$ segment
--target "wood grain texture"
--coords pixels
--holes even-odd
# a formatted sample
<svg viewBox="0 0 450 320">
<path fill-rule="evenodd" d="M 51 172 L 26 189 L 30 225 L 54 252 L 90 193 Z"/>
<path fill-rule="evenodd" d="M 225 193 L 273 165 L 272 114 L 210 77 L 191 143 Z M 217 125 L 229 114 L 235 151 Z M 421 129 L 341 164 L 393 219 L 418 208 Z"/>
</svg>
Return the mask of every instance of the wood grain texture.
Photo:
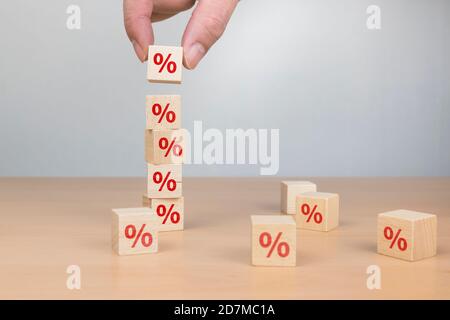
<svg viewBox="0 0 450 320">
<path fill-rule="evenodd" d="M 297 266 L 288 268 L 256 267 L 251 266 L 251 229 L 250 216 L 261 211 L 268 214 L 280 211 L 280 178 L 185 178 L 183 179 L 186 215 L 184 232 L 159 233 L 159 252 L 155 254 L 128 256 L 117 256 L 111 249 L 111 208 L 142 206 L 142 192 L 146 186 L 145 178 L 0 178 L 0 299 L 32 298 L 89 299 L 95 298 L 116 299 L 120 298 L 165 299 L 218 299 L 222 298 L 245 299 L 273 298 L 278 299 L 329 299 L 333 298 L 354 299 L 432 299 L 450 299 L 450 178 L 305 178 L 319 185 L 320 189 L 340 194 L 340 226 L 332 232 L 325 233 L 299 229 L 297 233 Z M 377 254 L 377 217 L 379 213 L 397 209 L 404 208 L 437 214 L 439 222 L 436 256 L 413 263 Z M 81 290 L 68 290 L 66 267 L 75 264 L 81 267 Z M 381 270 L 381 290 L 367 290 L 366 283 L 368 275 L 365 270 L 371 265 L 378 265 Z"/>
</svg>

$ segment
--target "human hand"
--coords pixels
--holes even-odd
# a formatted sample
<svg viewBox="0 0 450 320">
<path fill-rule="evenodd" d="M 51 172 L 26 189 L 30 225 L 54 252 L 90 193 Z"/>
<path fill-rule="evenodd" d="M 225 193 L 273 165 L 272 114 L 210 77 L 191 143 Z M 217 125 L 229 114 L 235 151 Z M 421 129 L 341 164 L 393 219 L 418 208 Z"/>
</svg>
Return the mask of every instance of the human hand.
<svg viewBox="0 0 450 320">
<path fill-rule="evenodd" d="M 185 29 L 181 43 L 184 49 L 183 65 L 189 69 L 194 69 L 210 48 L 222 35 L 238 1 L 239 0 L 199 0 Z M 136 54 L 142 62 L 147 60 L 148 52 L 148 46 L 154 44 L 154 36 L 152 27 L 152 23 L 170 18 L 178 13 L 189 9 L 193 7 L 196 1 L 194 0 L 124 0 L 123 4 L 125 28 L 128 36 L 133 45 Z"/>
</svg>

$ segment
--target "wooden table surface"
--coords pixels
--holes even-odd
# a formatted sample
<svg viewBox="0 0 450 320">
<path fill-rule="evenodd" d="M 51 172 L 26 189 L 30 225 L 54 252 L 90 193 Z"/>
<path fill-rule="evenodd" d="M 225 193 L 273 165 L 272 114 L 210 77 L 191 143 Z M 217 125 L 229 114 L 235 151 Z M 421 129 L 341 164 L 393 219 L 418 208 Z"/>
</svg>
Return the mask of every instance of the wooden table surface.
<svg viewBox="0 0 450 320">
<path fill-rule="evenodd" d="M 275 213 L 279 211 L 280 191 L 280 178 L 185 178 L 183 186 L 186 209 L 186 231 L 160 234 L 160 253 L 135 256 L 118 256 L 113 253 L 110 240 L 111 208 L 140 206 L 146 180 L 139 178 L 0 178 L 0 299 L 37 298 L 79 299 L 83 298 L 126 299 L 217 299 L 311 299 L 321 298 L 368 299 L 450 298 L 450 178 L 306 178 L 318 184 L 319 191 L 338 192 L 341 197 L 341 223 L 339 229 L 326 233 L 300 230 L 297 236 L 297 268 L 253 267 L 250 263 L 250 215 L 257 213 Z M 401 208 L 438 214 L 438 256 L 417 262 L 408 262 L 376 254 L 376 213 Z M 81 290 L 68 290 L 66 286 L 66 269 L 68 265 L 79 265 L 81 269 Z M 381 290 L 368 290 L 366 286 L 366 267 L 377 264 L 381 269 Z"/>
</svg>

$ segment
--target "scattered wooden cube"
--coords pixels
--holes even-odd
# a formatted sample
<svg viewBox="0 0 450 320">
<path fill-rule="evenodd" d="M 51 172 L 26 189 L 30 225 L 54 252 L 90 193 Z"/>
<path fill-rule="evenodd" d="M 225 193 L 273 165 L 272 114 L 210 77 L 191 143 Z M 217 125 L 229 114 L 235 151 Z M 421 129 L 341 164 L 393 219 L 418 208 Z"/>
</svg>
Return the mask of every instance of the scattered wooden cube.
<svg viewBox="0 0 450 320">
<path fill-rule="evenodd" d="M 184 230 L 184 197 L 176 198 L 156 199 L 148 198 L 145 194 L 143 197 L 143 206 L 147 207 L 151 207 L 155 212 L 158 218 L 159 224 L 158 230 L 161 232 L 164 231 L 169 231 Z"/>
<path fill-rule="evenodd" d="M 335 228 L 339 225 L 339 195 L 334 193 L 312 192 L 307 192 L 296 196 L 296 213 L 295 217 L 297 225 L 297 228 L 320 231 L 329 231 Z"/>
<path fill-rule="evenodd" d="M 284 215 L 251 215 L 252 227 L 252 264 L 256 266 L 296 266 L 296 225 L 292 216 Z"/>
<path fill-rule="evenodd" d="M 145 130 L 145 157 L 147 162 L 153 164 L 180 164 L 183 162 L 184 150 L 184 135 L 182 130 Z"/>
<path fill-rule="evenodd" d="M 377 239 L 377 249 L 378 253 L 405 260 L 414 261 L 430 257 L 436 255 L 437 239 L 437 219 L 436 215 L 406 210 L 396 210 L 378 214 Z"/>
<path fill-rule="evenodd" d="M 183 47 L 163 46 L 150 45 L 148 49 L 147 79 L 149 82 L 162 83 L 181 83 L 182 69 L 183 51 Z"/>
<path fill-rule="evenodd" d="M 153 210 L 149 208 L 123 208 L 121 209 L 113 209 L 112 222 L 112 246 L 114 251 L 120 255 L 126 255 L 148 253 L 154 253 L 158 251 L 158 220 Z"/>
<path fill-rule="evenodd" d="M 296 196 L 302 193 L 307 192 L 315 192 L 317 189 L 316 184 L 308 181 L 281 181 L 281 212 L 289 214 L 296 214 Z"/>
<path fill-rule="evenodd" d="M 182 165 L 176 164 L 155 165 L 148 163 L 147 166 L 148 166 L 147 197 L 150 198 L 178 198 L 182 196 Z"/>
<path fill-rule="evenodd" d="M 181 125 L 181 99 L 179 95 L 147 95 L 146 98 L 146 129 L 150 130 L 179 129 Z"/>
</svg>

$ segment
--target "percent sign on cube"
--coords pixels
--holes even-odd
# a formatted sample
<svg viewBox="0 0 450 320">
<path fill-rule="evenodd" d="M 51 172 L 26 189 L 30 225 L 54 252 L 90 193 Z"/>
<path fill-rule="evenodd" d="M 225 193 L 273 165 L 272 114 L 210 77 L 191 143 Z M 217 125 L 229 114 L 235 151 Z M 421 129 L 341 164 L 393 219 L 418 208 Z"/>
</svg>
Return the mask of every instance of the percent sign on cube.
<svg viewBox="0 0 450 320">
<path fill-rule="evenodd" d="M 173 123 L 176 119 L 176 115 L 174 111 L 170 110 L 169 111 L 170 103 L 167 103 L 164 107 L 157 103 L 156 103 L 152 105 L 152 114 L 158 117 L 157 122 L 160 123 L 164 120 L 168 123 Z"/>
<path fill-rule="evenodd" d="M 397 246 L 400 251 L 405 251 L 408 247 L 406 238 L 400 237 L 400 236 L 402 229 L 398 229 L 394 234 L 394 230 L 391 227 L 387 226 L 384 229 L 384 237 L 391 242 L 389 246 L 390 249 L 393 249 L 394 245 L 398 245 Z"/>
<path fill-rule="evenodd" d="M 159 67 L 158 73 L 167 72 L 171 74 L 175 73 L 177 69 L 177 64 L 173 61 L 171 59 L 172 53 L 168 53 L 165 57 L 161 52 L 157 52 L 157 53 L 153 55 L 153 63 L 157 66 Z"/>
<path fill-rule="evenodd" d="M 176 164 L 162 165 L 154 165 L 148 162 L 148 172 L 147 195 L 148 198 L 174 198 L 181 197 L 182 185 L 181 180 L 182 172 L 181 165 Z"/>
<path fill-rule="evenodd" d="M 161 191 L 166 190 L 171 192 L 175 191 L 177 187 L 177 183 L 175 179 L 171 178 L 171 171 L 168 171 L 164 176 L 163 173 L 159 172 L 155 172 L 153 175 L 153 181 L 157 186 L 158 184 L 158 191 Z"/>
<path fill-rule="evenodd" d="M 113 209 L 112 237 L 113 249 L 120 255 L 146 253 L 150 253 L 157 252 L 158 248 L 158 219 L 153 209 L 144 207 L 139 208 L 131 208 Z"/>
<path fill-rule="evenodd" d="M 181 157 L 183 153 L 183 149 L 180 143 L 181 139 L 178 139 L 175 137 L 170 140 L 165 137 L 163 137 L 159 139 L 158 145 L 161 150 L 164 151 L 164 157 L 167 157 L 166 158 L 170 156 L 177 157 Z"/>
<path fill-rule="evenodd" d="M 184 138 L 183 134 L 184 134 L 183 130 L 146 130 L 145 141 L 146 162 L 154 164 L 181 164 L 183 161 Z"/>
<path fill-rule="evenodd" d="M 278 232 L 274 241 L 272 241 L 272 235 L 268 232 L 262 232 L 259 238 L 259 242 L 262 248 L 268 248 L 268 251 L 266 257 L 269 258 L 272 256 L 274 250 L 276 249 L 278 256 L 282 258 L 286 258 L 289 254 L 290 248 L 288 243 L 286 242 L 280 242 L 280 238 L 281 238 L 283 233 L 282 232 Z"/>
<path fill-rule="evenodd" d="M 163 218 L 162 224 L 167 224 L 169 219 L 169 223 L 176 224 L 180 222 L 181 218 L 180 213 L 174 210 L 174 203 L 169 206 L 163 205 L 165 204 L 161 204 L 156 207 L 156 211 L 157 215 Z"/>
<path fill-rule="evenodd" d="M 295 266 L 296 262 L 296 225 L 292 216 L 288 215 L 254 215 L 251 217 L 252 225 L 252 264 L 258 266 Z"/>
<path fill-rule="evenodd" d="M 179 95 L 150 95 L 146 97 L 146 129 L 151 130 L 175 129 L 179 129 L 181 124 L 181 99 Z"/>
<path fill-rule="evenodd" d="M 295 215 L 298 228 L 320 231 L 328 231 L 336 228 L 339 224 L 339 195 L 334 193 L 314 192 L 307 192 L 297 195 L 296 200 L 296 215 Z"/>
<path fill-rule="evenodd" d="M 159 231 L 175 231 L 184 229 L 184 197 L 174 198 L 168 198 L 164 199 L 158 198 L 149 198 L 144 194 L 143 201 L 143 206 L 147 207 L 154 208 L 159 219 L 160 224 L 158 228 Z"/>
<path fill-rule="evenodd" d="M 181 76 L 183 52 L 183 47 L 159 46 L 149 46 L 148 55 L 147 80 L 151 82 L 174 83 L 181 83 Z"/>
<path fill-rule="evenodd" d="M 131 243 L 131 248 L 135 248 L 138 242 L 139 243 L 140 242 L 143 247 L 149 247 L 152 245 L 153 241 L 153 237 L 151 233 L 149 232 L 144 232 L 144 230 L 146 226 L 146 224 L 142 224 L 138 232 L 134 224 L 130 224 L 125 227 L 125 229 L 124 234 L 127 239 L 133 240 L 132 245 Z"/>
<path fill-rule="evenodd" d="M 301 209 L 302 214 L 306 216 L 307 216 L 306 222 L 309 223 L 313 217 L 313 221 L 317 224 L 318 224 L 322 223 L 323 219 L 323 217 L 321 213 L 316 211 L 317 209 L 317 205 L 314 205 L 312 209 L 311 210 L 311 206 L 308 204 L 302 204 Z"/>
</svg>

